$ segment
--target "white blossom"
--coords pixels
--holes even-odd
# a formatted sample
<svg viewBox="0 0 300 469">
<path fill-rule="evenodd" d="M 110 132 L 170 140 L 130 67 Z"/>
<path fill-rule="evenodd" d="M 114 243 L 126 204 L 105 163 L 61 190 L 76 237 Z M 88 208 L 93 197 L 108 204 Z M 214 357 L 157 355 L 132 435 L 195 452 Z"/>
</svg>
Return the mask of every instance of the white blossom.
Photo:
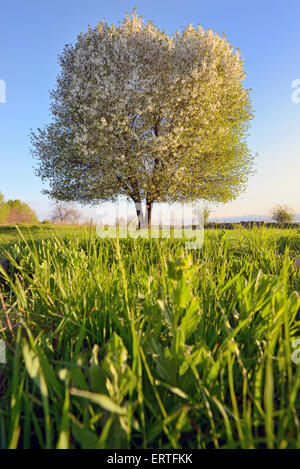
<svg viewBox="0 0 300 469">
<path fill-rule="evenodd" d="M 60 58 L 61 70 L 52 98 L 53 123 L 35 137 L 36 152 L 40 161 L 40 175 L 50 181 L 50 194 L 84 202 L 95 202 L 112 199 L 123 194 L 135 201 L 176 200 L 195 198 L 223 201 L 234 198 L 245 185 L 252 163 L 252 157 L 247 146 L 246 139 L 249 122 L 252 115 L 249 93 L 242 85 L 245 74 L 241 57 L 226 40 L 210 30 L 205 31 L 199 26 L 188 25 L 185 29 L 170 36 L 162 32 L 150 22 L 146 23 L 134 12 L 117 26 L 101 22 L 97 27 L 79 35 L 75 45 L 66 47 Z"/>
</svg>

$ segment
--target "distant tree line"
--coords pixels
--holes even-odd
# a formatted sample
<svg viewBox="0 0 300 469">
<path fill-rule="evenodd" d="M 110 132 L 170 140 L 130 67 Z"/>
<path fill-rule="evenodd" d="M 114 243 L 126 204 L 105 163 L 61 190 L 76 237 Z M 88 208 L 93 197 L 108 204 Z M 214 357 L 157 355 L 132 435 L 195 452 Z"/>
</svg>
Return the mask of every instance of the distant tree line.
<svg viewBox="0 0 300 469">
<path fill-rule="evenodd" d="M 29 205 L 19 200 L 8 200 L 6 203 L 3 195 L 0 191 L 0 224 L 30 223 L 30 224 L 39 222 L 37 216 L 34 210 L 31 209 Z"/>
</svg>

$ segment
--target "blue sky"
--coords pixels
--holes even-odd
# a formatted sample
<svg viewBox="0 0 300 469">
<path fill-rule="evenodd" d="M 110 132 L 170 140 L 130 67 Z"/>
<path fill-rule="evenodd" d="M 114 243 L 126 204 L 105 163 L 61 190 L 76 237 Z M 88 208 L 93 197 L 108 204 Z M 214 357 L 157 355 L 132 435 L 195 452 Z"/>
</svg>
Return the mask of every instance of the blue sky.
<svg viewBox="0 0 300 469">
<path fill-rule="evenodd" d="M 245 85 L 252 89 L 252 97 L 255 114 L 249 139 L 250 148 L 257 153 L 257 174 L 249 180 L 248 191 L 233 203 L 215 208 L 214 215 L 220 217 L 253 214 L 266 214 L 276 203 L 286 203 L 300 214 L 300 105 L 292 102 L 292 82 L 300 77 L 300 4 L 299 0 L 212 0 L 208 1 L 180 0 L 138 0 L 130 1 L 109 0 L 42 0 L 13 0 L 0 4 L 0 79 L 6 82 L 6 104 L 0 103 L 0 190 L 8 198 L 18 198 L 31 204 L 37 211 L 40 217 L 46 216 L 49 209 L 49 200 L 41 194 L 42 184 L 34 172 L 34 163 L 29 153 L 30 143 L 28 135 L 31 128 L 41 127 L 50 120 L 49 107 L 49 90 L 53 88 L 59 69 L 56 58 L 66 44 L 75 41 L 78 34 L 87 30 L 88 25 L 94 26 L 102 19 L 115 23 L 123 19 L 125 12 L 137 7 L 137 13 L 170 33 L 180 29 L 190 22 L 221 32 L 225 31 L 228 39 L 235 47 L 239 47 L 244 58 L 247 77 Z"/>
</svg>

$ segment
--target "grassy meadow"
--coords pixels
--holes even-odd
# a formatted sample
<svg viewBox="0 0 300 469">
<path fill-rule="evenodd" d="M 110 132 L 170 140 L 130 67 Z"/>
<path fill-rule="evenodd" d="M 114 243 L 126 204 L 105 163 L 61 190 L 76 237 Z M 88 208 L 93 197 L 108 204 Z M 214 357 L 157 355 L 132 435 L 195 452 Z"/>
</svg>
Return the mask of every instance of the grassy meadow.
<svg viewBox="0 0 300 469">
<path fill-rule="evenodd" d="M 93 228 L 37 226 L 30 228 L 0 227 L 0 258 L 10 258 L 15 270 L 0 289 L 0 337 L 6 344 L 6 363 L 0 364 L 0 448 L 161 448 L 300 448 L 300 365 L 292 361 L 293 341 L 300 338 L 300 273 L 293 269 L 293 259 L 300 254 L 300 230 L 262 228 L 206 231 L 203 248 L 196 250 L 185 250 L 185 241 L 178 239 L 99 239 Z"/>
</svg>

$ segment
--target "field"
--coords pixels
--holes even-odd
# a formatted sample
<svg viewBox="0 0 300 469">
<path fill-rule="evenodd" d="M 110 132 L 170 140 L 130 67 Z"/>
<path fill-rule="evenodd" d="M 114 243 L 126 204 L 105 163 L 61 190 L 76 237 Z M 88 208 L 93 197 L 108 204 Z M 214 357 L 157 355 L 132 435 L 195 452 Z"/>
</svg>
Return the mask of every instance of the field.
<svg viewBox="0 0 300 469">
<path fill-rule="evenodd" d="M 161 239 L 120 240 L 99 239 L 92 228 L 37 227 L 18 231 L 12 227 L 0 227 L 0 258 L 16 259 L 13 272 L 0 289 L 0 339 L 5 341 L 7 362 L 0 365 L 0 448 L 300 448 L 300 365 L 294 340 L 300 339 L 300 274 L 293 267 L 293 259 L 300 254 L 300 230 L 262 229 L 206 230 L 202 249 L 187 251 L 183 240 Z"/>
</svg>

